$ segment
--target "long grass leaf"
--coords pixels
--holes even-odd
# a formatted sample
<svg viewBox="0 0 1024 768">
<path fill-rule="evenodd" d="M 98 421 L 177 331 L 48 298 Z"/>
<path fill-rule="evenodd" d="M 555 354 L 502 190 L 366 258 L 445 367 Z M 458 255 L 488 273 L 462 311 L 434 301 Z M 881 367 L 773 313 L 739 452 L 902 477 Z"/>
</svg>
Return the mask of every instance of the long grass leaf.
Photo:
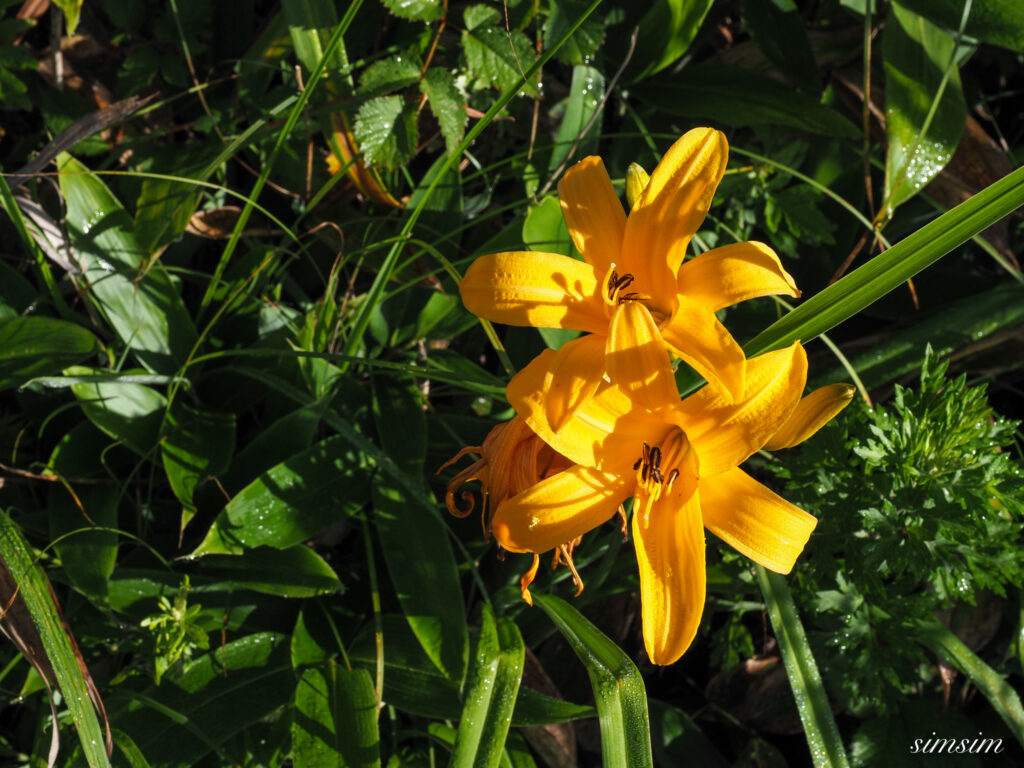
<svg viewBox="0 0 1024 768">
<path fill-rule="evenodd" d="M 791 685 L 814 765 L 818 767 L 847 768 L 848 763 L 843 744 L 830 707 L 823 683 L 785 578 L 758 565 L 756 569 L 760 585 L 779 647 L 787 675 Z"/>
<path fill-rule="evenodd" d="M 565 601 L 553 596 L 534 593 L 533 600 L 548 616 L 563 635 L 586 668 L 591 681 L 598 711 L 601 734 L 603 765 L 607 768 L 640 768 L 653 765 L 647 700 L 643 679 L 631 659 L 612 641 Z"/>
</svg>

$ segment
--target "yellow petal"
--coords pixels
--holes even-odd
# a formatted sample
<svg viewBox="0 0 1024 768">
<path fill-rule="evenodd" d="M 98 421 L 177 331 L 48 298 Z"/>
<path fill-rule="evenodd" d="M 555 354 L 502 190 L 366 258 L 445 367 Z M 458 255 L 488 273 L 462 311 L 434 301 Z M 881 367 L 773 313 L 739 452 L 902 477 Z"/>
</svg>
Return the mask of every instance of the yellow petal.
<svg viewBox="0 0 1024 768">
<path fill-rule="evenodd" d="M 711 384 L 684 400 L 678 410 L 681 418 L 680 423 L 697 452 L 702 478 L 712 477 L 737 466 L 762 447 L 783 425 L 798 403 L 806 381 L 807 366 L 806 355 L 798 341 L 789 347 L 768 353 L 747 361 L 744 396 L 741 401 L 732 403 L 728 396 Z"/>
<path fill-rule="evenodd" d="M 662 294 L 669 292 L 669 286 L 659 282 L 667 279 L 672 280 L 682 262 L 691 238 L 704 220 L 716 188 L 724 173 L 728 157 L 728 146 L 724 134 L 711 128 L 697 128 L 686 133 L 667 151 L 652 174 L 649 183 L 628 216 L 622 250 L 623 256 L 620 270 L 635 273 L 639 290 Z"/>
<path fill-rule="evenodd" d="M 679 292 L 700 303 L 713 312 L 749 299 L 770 295 L 786 295 L 797 298 L 800 294 L 792 277 L 786 272 L 774 251 L 763 243 L 750 241 L 735 243 L 708 251 L 682 264 L 678 271 L 677 282 Z"/>
<path fill-rule="evenodd" d="M 628 166 L 626 174 L 626 194 L 628 206 L 632 209 L 641 196 L 651 178 L 644 168 L 637 163 L 633 162 Z"/>
<path fill-rule="evenodd" d="M 592 398 L 603 379 L 605 371 L 605 336 L 589 334 L 565 343 L 551 358 L 544 379 L 542 394 L 545 405 L 547 422 L 554 432 L 558 432 L 583 404 Z"/>
<path fill-rule="evenodd" d="M 574 539 L 602 524 L 614 515 L 618 507 L 631 493 L 635 483 L 631 470 L 613 474 L 575 465 L 538 483 L 499 506 L 492 520 L 492 531 L 500 544 L 507 550 L 515 552 L 544 552 Z"/>
<path fill-rule="evenodd" d="M 652 662 L 661 665 L 671 664 L 679 658 L 691 644 L 700 624 L 706 593 L 705 542 L 699 497 L 692 487 L 686 488 L 679 484 L 678 493 L 675 484 L 672 492 L 658 501 L 647 518 L 634 512 L 632 526 L 640 578 L 643 634 L 646 650 Z"/>
<path fill-rule="evenodd" d="M 460 284 L 460 291 L 464 304 L 469 311 L 486 319 L 511 325 L 566 328 L 590 331 L 606 331 L 607 323 L 602 296 L 598 291 L 599 276 L 592 266 L 563 255 L 526 251 L 500 253 L 480 257 L 473 262 Z"/>
<path fill-rule="evenodd" d="M 621 245 L 626 225 L 626 214 L 613 186 L 602 160 L 595 156 L 588 156 L 567 171 L 558 185 L 560 203 L 569 232 L 577 249 L 587 263 L 593 265 L 598 273 L 602 275 L 619 260 Z"/>
<path fill-rule="evenodd" d="M 678 299 L 678 306 L 670 319 L 660 327 L 660 332 L 665 344 L 678 356 L 688 363 L 702 376 L 722 389 L 734 400 L 743 398 L 746 360 L 742 349 L 724 326 L 718 320 L 712 310 L 682 294 Z"/>
<path fill-rule="evenodd" d="M 717 536 L 751 559 L 769 569 L 784 574 L 790 571 L 817 523 L 817 519 L 782 498 L 741 470 L 737 468 L 700 483 L 700 499 L 704 525 Z"/>
<path fill-rule="evenodd" d="M 770 451 L 780 450 L 794 446 L 808 439 L 849 404 L 856 391 L 853 386 L 843 383 L 836 383 L 819 388 L 800 400 L 797 406 L 782 427 L 765 443 L 764 448 Z"/>
<path fill-rule="evenodd" d="M 554 354 L 551 350 L 546 350 L 514 376 L 505 390 L 508 401 L 541 439 L 555 450 L 577 463 L 591 467 L 603 468 L 629 465 L 642 454 L 642 443 L 657 444 L 672 427 L 661 414 L 651 412 L 631 399 L 617 387 L 601 384 L 595 396 L 583 403 L 557 433 L 548 424 L 546 401 L 543 395 L 543 383 Z"/>
<path fill-rule="evenodd" d="M 658 329 L 647 308 L 638 302 L 627 301 L 615 308 L 611 318 L 605 351 L 605 363 L 610 380 L 640 403 L 652 409 L 677 403 L 679 399 L 678 391 L 665 346 Z"/>
</svg>

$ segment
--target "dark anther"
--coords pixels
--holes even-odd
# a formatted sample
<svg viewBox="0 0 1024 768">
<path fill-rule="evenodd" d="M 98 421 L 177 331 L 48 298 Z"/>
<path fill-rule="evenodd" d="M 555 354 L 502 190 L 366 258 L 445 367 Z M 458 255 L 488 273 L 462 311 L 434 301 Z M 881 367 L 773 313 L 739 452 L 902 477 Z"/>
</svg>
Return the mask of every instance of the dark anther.
<svg viewBox="0 0 1024 768">
<path fill-rule="evenodd" d="M 607 287 L 608 293 L 608 298 L 612 299 L 618 287 L 619 278 L 618 273 L 613 269 L 609 278 Z"/>
<path fill-rule="evenodd" d="M 636 460 L 636 461 L 633 465 L 633 470 L 639 469 L 643 462 L 643 458 L 640 458 Z"/>
<path fill-rule="evenodd" d="M 653 468 L 651 472 L 652 479 L 660 484 L 664 482 L 664 477 L 661 472 L 659 468 Z"/>
<path fill-rule="evenodd" d="M 618 297 L 617 302 L 618 304 L 622 304 L 629 301 L 642 301 L 648 298 L 637 292 L 632 292 L 625 294 Z"/>
<path fill-rule="evenodd" d="M 679 475 L 679 469 L 673 469 L 670 473 L 668 477 L 668 484 L 671 485 Z"/>
<path fill-rule="evenodd" d="M 650 451 L 650 461 L 651 465 L 655 468 L 659 468 L 661 463 L 662 453 L 660 447 L 654 446 Z"/>
<path fill-rule="evenodd" d="M 650 465 L 645 461 L 642 466 L 641 474 L 641 478 L 642 482 L 647 482 L 648 476 L 650 469 Z"/>
<path fill-rule="evenodd" d="M 634 281 L 634 277 L 630 272 L 620 277 L 616 282 L 615 288 L 620 290 L 625 288 L 629 286 Z"/>
</svg>

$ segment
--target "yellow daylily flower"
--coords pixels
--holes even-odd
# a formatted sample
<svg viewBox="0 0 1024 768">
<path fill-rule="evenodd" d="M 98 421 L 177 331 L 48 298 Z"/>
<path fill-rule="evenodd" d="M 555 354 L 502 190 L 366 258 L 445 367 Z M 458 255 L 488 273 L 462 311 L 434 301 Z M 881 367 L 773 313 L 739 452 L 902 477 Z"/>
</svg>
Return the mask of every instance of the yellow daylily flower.
<svg viewBox="0 0 1024 768">
<path fill-rule="evenodd" d="M 743 394 L 737 401 L 713 383 L 682 401 L 653 383 L 659 376 L 650 376 L 642 399 L 631 396 L 623 387 L 605 382 L 558 432 L 549 427 L 541 385 L 554 352 L 546 351 L 512 380 L 506 395 L 526 424 L 556 451 L 575 463 L 508 499 L 493 512 L 492 531 L 504 549 L 540 553 L 579 536 L 609 519 L 626 498 L 634 497 L 632 524 L 640 576 L 644 636 L 647 653 L 655 664 L 672 664 L 690 646 L 699 625 L 705 598 L 705 527 L 747 556 L 775 572 L 788 573 L 816 525 L 816 518 L 792 505 L 739 469 L 741 463 L 780 433 L 785 441 L 807 438 L 850 400 L 851 392 L 800 397 L 806 381 L 806 356 L 800 343 L 747 361 Z M 638 368 L 644 364 L 640 350 L 627 354 Z"/>
<path fill-rule="evenodd" d="M 714 314 L 718 310 L 747 299 L 773 294 L 800 295 L 792 278 L 783 268 L 776 254 L 763 243 L 742 242 L 711 250 L 683 263 L 690 239 L 702 223 L 727 165 L 728 148 L 724 134 L 711 128 L 697 128 L 683 135 L 666 153 L 647 181 L 639 165 L 630 173 L 631 196 L 637 196 L 627 217 L 601 159 L 591 155 L 572 167 L 559 183 L 559 196 L 568 230 L 584 261 L 557 254 L 523 251 L 482 256 L 471 265 L 459 287 L 466 308 L 483 318 L 508 324 L 577 329 L 598 335 L 569 341 L 550 360 L 550 374 L 542 384 L 546 393 L 560 387 L 547 411 L 550 425 L 557 430 L 593 395 L 606 373 L 619 385 L 621 368 L 604 364 L 605 355 L 612 361 L 642 333 L 653 327 L 657 333 L 649 355 L 667 358 L 666 348 L 734 399 L 743 397 L 745 358 L 740 347 Z M 625 312 L 628 306 L 640 307 L 642 312 Z"/>
</svg>

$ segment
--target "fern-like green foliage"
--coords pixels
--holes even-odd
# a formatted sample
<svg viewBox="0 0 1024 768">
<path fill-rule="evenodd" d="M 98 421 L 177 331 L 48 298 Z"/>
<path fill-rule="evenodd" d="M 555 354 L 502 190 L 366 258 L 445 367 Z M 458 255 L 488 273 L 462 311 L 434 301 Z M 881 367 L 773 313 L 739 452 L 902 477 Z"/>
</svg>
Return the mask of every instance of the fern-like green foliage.
<svg viewBox="0 0 1024 768">
<path fill-rule="evenodd" d="M 983 594 L 1005 597 L 1005 587 L 1024 578 L 1021 519 L 1024 508 L 1024 476 L 1013 445 L 1017 423 L 996 416 L 989 406 L 984 386 L 968 386 L 965 377 L 946 378 L 947 365 L 928 350 L 917 390 L 897 386 L 892 402 L 870 409 L 860 403 L 796 454 L 772 466 L 777 475 L 786 478 L 787 497 L 821 519 L 797 573 L 801 593 L 833 661 L 824 665 L 842 683 L 833 689 L 845 691 L 854 710 L 870 707 L 884 711 L 897 694 L 917 689 L 928 675 L 929 658 L 913 636 L 913 621 L 965 603 L 974 605 Z"/>
</svg>

